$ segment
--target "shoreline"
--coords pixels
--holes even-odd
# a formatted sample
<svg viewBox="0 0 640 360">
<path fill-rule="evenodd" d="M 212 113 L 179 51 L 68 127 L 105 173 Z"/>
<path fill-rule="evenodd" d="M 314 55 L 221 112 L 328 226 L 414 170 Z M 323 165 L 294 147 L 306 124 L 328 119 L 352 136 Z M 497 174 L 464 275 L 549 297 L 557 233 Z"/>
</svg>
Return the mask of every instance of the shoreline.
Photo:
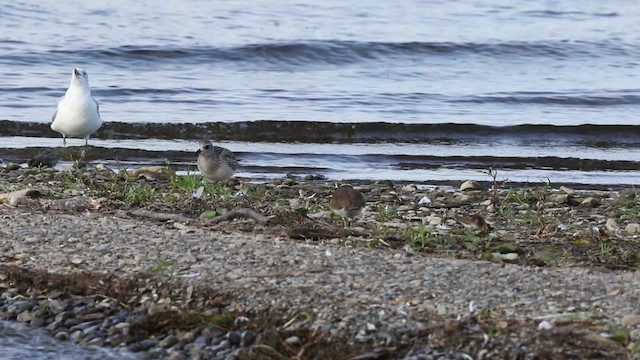
<svg viewBox="0 0 640 360">
<path fill-rule="evenodd" d="M 635 269 L 620 252 L 638 247 L 633 234 L 626 233 L 625 224 L 637 221 L 637 213 L 616 214 L 619 229 L 608 233 L 606 243 L 601 233 L 593 233 L 591 223 L 553 235 L 535 234 L 536 222 L 524 227 L 519 219 L 487 212 L 484 203 L 492 195 L 486 190 L 457 191 L 423 190 L 406 185 L 374 184 L 361 186 L 371 209 L 353 227 L 368 237 L 350 235 L 312 240 L 295 240 L 286 235 L 291 228 L 341 229 L 338 219 L 311 220 L 304 215 L 323 208 L 331 184 L 284 180 L 261 186 L 236 183 L 205 185 L 207 199 L 196 199 L 186 190 L 171 204 L 166 197 L 177 191 L 175 180 L 145 177 L 130 179 L 115 178 L 95 170 L 75 170 L 69 174 L 45 169 L 0 173 L 0 191 L 37 187 L 40 198 L 28 198 L 12 207 L 0 204 L 2 318 L 27 322 L 47 328 L 59 339 L 124 349 L 162 358 L 293 357 L 371 358 L 447 358 L 466 354 L 478 359 L 517 355 L 551 358 L 561 355 L 580 357 L 638 358 L 640 345 L 639 280 Z M 613 219 L 612 207 L 636 209 L 629 203 L 616 203 L 629 192 L 611 193 L 592 191 L 570 196 L 556 188 L 542 194 L 549 203 L 542 211 L 557 215 L 560 207 L 576 220 Z M 198 218 L 204 210 L 231 209 L 240 206 L 253 208 L 271 217 L 265 226 L 246 218 L 211 225 Z M 522 239 L 548 246 L 562 244 L 583 248 L 585 257 L 603 244 L 614 247 L 610 259 L 587 261 L 574 254 L 528 254 L 538 248 Z M 450 219 L 465 211 L 482 209 L 495 228 L 490 235 L 463 229 Z M 132 215 L 138 208 L 158 214 L 185 215 L 187 221 L 159 221 Z M 527 201 L 514 201 L 514 214 L 535 213 Z M 407 205 L 425 196 L 433 201 L 426 209 Z M 389 199 L 397 199 L 393 215 L 383 211 Z M 78 209 L 70 199 L 94 199 Z M 108 187 L 114 197 L 98 196 L 101 188 Z M 522 189 L 505 191 L 499 195 L 504 200 Z M 598 199 L 598 205 L 582 205 L 587 198 Z M 428 234 L 406 230 L 430 228 Z M 436 218 L 450 230 L 437 228 Z M 141 189 L 157 193 L 150 198 Z M 516 259 L 496 255 L 518 254 Z M 233 196 L 240 187 L 246 194 Z"/>
</svg>

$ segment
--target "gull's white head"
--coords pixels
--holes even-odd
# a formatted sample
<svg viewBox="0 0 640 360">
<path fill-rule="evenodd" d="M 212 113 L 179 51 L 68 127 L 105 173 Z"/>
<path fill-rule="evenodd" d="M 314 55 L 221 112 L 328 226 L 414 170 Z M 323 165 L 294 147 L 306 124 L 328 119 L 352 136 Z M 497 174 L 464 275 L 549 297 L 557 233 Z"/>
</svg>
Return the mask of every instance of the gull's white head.
<svg viewBox="0 0 640 360">
<path fill-rule="evenodd" d="M 88 75 L 86 71 L 84 69 L 80 68 L 74 68 L 72 74 L 72 83 L 77 83 L 84 84 L 88 86 Z"/>
</svg>

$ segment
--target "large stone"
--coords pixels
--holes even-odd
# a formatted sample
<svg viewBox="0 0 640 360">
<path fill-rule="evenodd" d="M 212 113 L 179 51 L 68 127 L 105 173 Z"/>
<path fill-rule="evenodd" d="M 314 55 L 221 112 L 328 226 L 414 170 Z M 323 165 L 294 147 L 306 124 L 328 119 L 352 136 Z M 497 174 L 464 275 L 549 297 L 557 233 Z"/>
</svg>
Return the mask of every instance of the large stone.
<svg viewBox="0 0 640 360">
<path fill-rule="evenodd" d="M 482 188 L 478 182 L 470 180 L 467 180 L 461 184 L 460 189 L 462 191 L 477 190 L 481 190 Z"/>
<path fill-rule="evenodd" d="M 592 197 L 588 197 L 581 202 L 581 206 L 585 207 L 594 208 L 600 205 L 600 201 L 599 200 Z"/>
<path fill-rule="evenodd" d="M 625 231 L 630 234 L 635 234 L 640 232 L 640 224 L 636 223 L 630 223 L 625 227 Z"/>
<path fill-rule="evenodd" d="M 163 348 L 169 348 L 173 346 L 178 342 L 178 338 L 176 336 L 172 335 L 169 335 L 163 339 L 163 340 L 157 345 Z"/>
<path fill-rule="evenodd" d="M 424 218 L 423 219 L 423 224 L 431 226 L 437 226 L 442 224 L 442 217 L 431 215 Z"/>
<path fill-rule="evenodd" d="M 11 171 L 20 169 L 20 165 L 16 163 L 12 162 L 9 162 L 5 167 L 5 171 Z"/>
<path fill-rule="evenodd" d="M 621 323 L 623 326 L 630 327 L 634 327 L 640 324 L 640 315 L 636 314 L 627 314 L 621 319 Z"/>
<path fill-rule="evenodd" d="M 610 218 L 610 219 L 607 220 L 605 226 L 608 232 L 614 233 L 618 231 L 619 227 L 616 221 L 615 220 Z"/>
<path fill-rule="evenodd" d="M 414 192 L 418 190 L 416 185 L 414 184 L 407 184 L 402 187 L 402 191 L 407 192 Z"/>
<path fill-rule="evenodd" d="M 575 192 L 575 190 L 567 187 L 565 186 L 561 186 L 559 190 L 564 193 L 568 195 L 573 195 Z"/>
<path fill-rule="evenodd" d="M 554 194 L 549 197 L 550 198 L 548 199 L 557 204 L 564 204 L 569 202 L 570 196 L 571 195 L 565 194 Z"/>
<path fill-rule="evenodd" d="M 34 314 L 35 313 L 30 312 L 32 311 L 26 310 L 17 315 L 17 320 L 23 322 L 29 322 L 35 317 Z"/>
</svg>

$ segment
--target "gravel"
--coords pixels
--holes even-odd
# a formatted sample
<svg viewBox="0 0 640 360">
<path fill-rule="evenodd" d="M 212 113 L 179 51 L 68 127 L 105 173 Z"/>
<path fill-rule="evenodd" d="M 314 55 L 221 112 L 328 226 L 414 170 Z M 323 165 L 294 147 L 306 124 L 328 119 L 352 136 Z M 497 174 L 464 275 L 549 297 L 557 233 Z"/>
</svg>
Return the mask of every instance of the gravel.
<svg viewBox="0 0 640 360">
<path fill-rule="evenodd" d="M 332 336 L 359 343 L 394 344 L 402 334 L 426 328 L 429 316 L 433 314 L 453 318 L 490 310 L 509 318 L 554 321 L 567 315 L 601 319 L 610 323 L 627 326 L 632 344 L 640 339 L 640 277 L 637 272 L 617 272 L 579 268 L 547 268 L 432 257 L 399 249 L 385 251 L 290 240 L 284 237 L 269 237 L 259 233 L 228 233 L 182 224 L 175 226 L 131 218 L 124 213 L 104 214 L 83 213 L 78 215 L 51 213 L 36 213 L 23 209 L 0 206 L 0 245 L 3 263 L 24 268 L 66 273 L 84 270 L 103 273 L 130 274 L 153 271 L 191 285 L 219 289 L 234 297 L 227 310 L 254 314 L 274 313 L 292 317 L 303 312 L 313 314 L 312 327 L 325 331 Z M 56 338 L 78 341 L 95 332 L 103 314 L 82 317 L 80 324 L 65 331 L 54 332 Z M 139 341 L 131 351 L 154 351 L 157 356 L 167 356 L 179 340 L 167 336 L 161 340 Z M 228 355 L 230 347 L 250 344 L 256 339 L 256 333 L 230 333 L 215 346 L 215 350 Z M 33 303 L 24 302 L 10 305 L 21 321 L 34 321 Z M 193 356 L 206 347 L 210 340 L 196 338 L 185 351 Z M 48 305 L 63 320 L 62 304 L 53 300 Z M 301 340 L 292 335 L 286 342 L 295 343 Z M 119 339 L 111 337 L 112 343 L 117 345 Z M 428 348 L 423 354 L 434 352 Z"/>
</svg>

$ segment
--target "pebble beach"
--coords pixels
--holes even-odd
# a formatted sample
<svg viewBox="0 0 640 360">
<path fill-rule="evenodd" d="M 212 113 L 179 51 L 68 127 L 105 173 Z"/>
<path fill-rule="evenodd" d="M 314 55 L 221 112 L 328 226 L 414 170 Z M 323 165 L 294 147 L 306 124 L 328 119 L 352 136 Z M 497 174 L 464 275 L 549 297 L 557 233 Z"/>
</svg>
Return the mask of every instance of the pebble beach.
<svg viewBox="0 0 640 360">
<path fill-rule="evenodd" d="M 510 193 L 523 190 L 503 187 L 496 195 L 483 184 L 471 190 L 376 183 L 357 185 L 369 203 L 362 217 L 349 226 L 330 215 L 314 218 L 326 208 L 333 183 L 290 178 L 259 185 L 237 180 L 221 185 L 206 184 L 203 198 L 175 188 L 177 182 L 158 173 L 116 174 L 112 171 L 82 168 L 69 170 L 19 169 L 0 171 L 0 193 L 23 191 L 24 198 L 6 197 L 0 208 L 0 318 L 43 328 L 60 340 L 87 346 L 107 347 L 130 358 L 211 359 L 276 358 L 413 359 L 511 358 L 532 359 L 585 358 L 640 359 L 640 279 L 638 275 L 635 200 L 629 191 L 580 191 L 537 185 L 530 190 L 546 189 L 543 198 L 514 204 L 515 214 L 548 213 L 556 216 L 555 233 L 549 230 L 551 221 L 524 223 L 518 215 L 511 218 L 486 201 L 497 195 L 506 203 Z M 208 211 L 224 212 L 239 206 L 255 210 L 270 218 L 265 225 L 247 217 L 209 223 L 202 214 Z M 494 226 L 490 234 L 463 228 L 455 219 L 458 213 L 479 212 Z M 301 229 L 338 229 L 339 236 L 299 237 Z M 153 189 L 154 197 L 134 196 L 112 184 Z M 551 251 L 551 261 L 538 251 L 564 248 L 570 252 Z M 422 238 L 407 229 L 428 229 L 429 235 Z M 394 197 L 393 215 L 381 210 Z M 111 196 L 100 190 L 109 187 Z"/>
</svg>

